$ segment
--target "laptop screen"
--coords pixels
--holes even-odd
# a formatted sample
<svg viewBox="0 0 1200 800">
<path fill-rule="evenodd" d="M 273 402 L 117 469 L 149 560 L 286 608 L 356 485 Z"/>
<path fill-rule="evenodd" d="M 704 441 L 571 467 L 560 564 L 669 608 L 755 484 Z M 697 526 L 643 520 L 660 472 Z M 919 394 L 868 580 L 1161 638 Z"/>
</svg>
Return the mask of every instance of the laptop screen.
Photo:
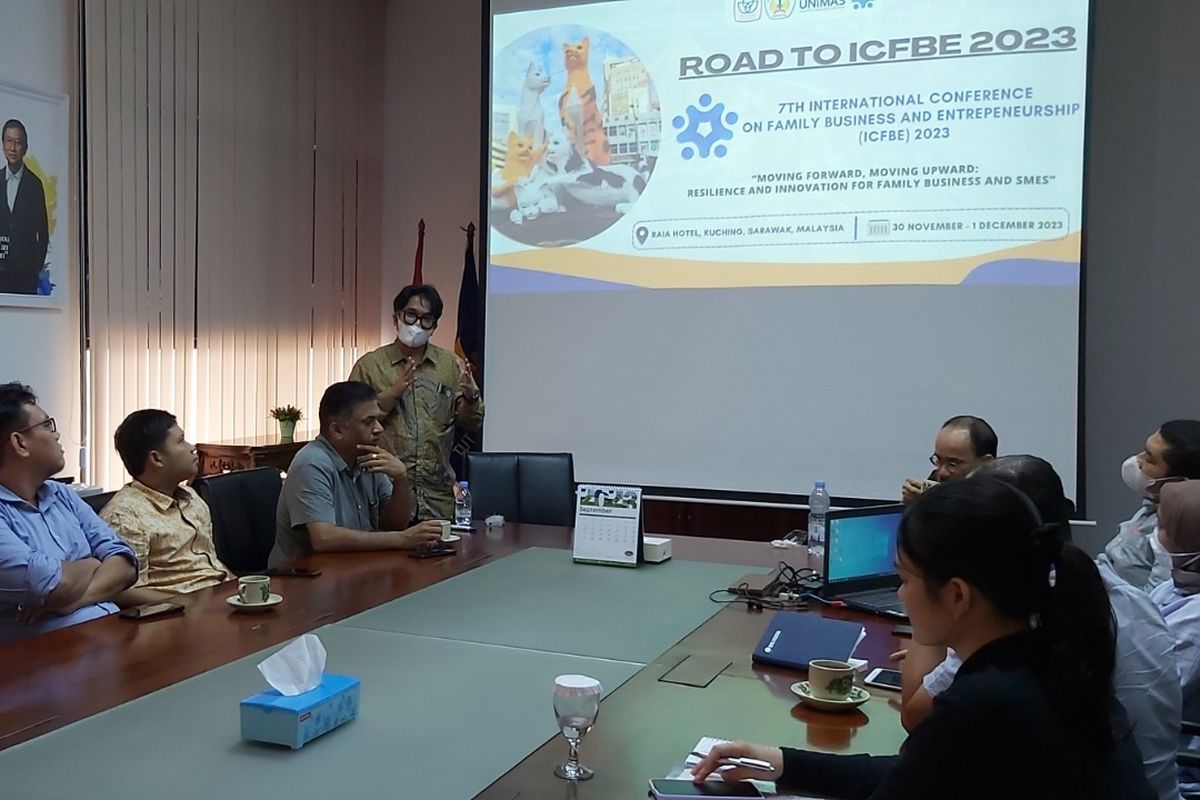
<svg viewBox="0 0 1200 800">
<path fill-rule="evenodd" d="M 884 513 L 832 518 L 828 520 L 827 547 L 827 583 L 895 574 L 898 528 L 904 512 L 897 510 L 890 510 Z"/>
</svg>

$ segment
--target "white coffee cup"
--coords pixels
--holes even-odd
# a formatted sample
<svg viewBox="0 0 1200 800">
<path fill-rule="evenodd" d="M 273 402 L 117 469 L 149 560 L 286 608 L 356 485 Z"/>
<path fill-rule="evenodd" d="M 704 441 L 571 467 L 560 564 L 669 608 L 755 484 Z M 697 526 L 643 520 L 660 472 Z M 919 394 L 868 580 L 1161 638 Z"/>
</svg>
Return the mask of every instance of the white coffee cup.
<svg viewBox="0 0 1200 800">
<path fill-rule="evenodd" d="M 270 597 L 270 577 L 263 575 L 250 575 L 239 578 L 238 595 L 242 603 L 246 605 L 257 605 L 267 603 Z"/>
<path fill-rule="evenodd" d="M 855 670 L 853 666 L 846 662 L 837 660 L 819 659 L 810 661 L 808 673 L 810 691 L 817 698 L 832 700 L 844 700 L 849 698 L 854 684 Z"/>
<path fill-rule="evenodd" d="M 451 522 L 447 521 L 440 521 L 441 531 L 441 539 L 444 541 L 450 540 L 452 536 L 452 531 Z"/>
</svg>

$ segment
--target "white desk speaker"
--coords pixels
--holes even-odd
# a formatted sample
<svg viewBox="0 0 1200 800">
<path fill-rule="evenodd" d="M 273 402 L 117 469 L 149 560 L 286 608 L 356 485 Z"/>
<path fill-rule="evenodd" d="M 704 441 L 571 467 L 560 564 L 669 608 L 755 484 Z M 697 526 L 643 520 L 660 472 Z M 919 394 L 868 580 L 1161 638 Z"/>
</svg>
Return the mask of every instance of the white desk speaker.
<svg viewBox="0 0 1200 800">
<path fill-rule="evenodd" d="M 672 554 L 671 545 L 671 539 L 665 538 L 643 536 L 643 554 L 645 562 L 659 563 L 670 559 Z"/>
</svg>

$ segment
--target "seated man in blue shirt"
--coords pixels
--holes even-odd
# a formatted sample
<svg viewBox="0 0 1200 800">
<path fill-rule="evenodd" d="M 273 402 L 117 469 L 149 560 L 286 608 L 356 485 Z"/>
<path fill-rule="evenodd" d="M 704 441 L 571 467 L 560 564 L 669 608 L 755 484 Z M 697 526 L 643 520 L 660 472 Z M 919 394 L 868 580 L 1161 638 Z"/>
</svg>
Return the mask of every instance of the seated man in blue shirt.
<svg viewBox="0 0 1200 800">
<path fill-rule="evenodd" d="M 67 486 L 47 479 L 64 468 L 64 455 L 54 421 L 39 406 L 30 388 L 19 383 L 0 384 L 0 642 L 14 640 L 107 615 L 118 610 L 112 599 L 132 584 L 138 575 L 133 551 Z"/>
</svg>

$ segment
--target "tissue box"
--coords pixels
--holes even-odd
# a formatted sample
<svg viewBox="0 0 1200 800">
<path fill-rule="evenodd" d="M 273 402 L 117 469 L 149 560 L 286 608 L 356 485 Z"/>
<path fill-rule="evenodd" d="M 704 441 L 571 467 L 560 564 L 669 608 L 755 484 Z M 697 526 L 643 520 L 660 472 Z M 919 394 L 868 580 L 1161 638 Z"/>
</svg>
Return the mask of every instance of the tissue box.
<svg viewBox="0 0 1200 800">
<path fill-rule="evenodd" d="M 272 688 L 240 701 L 242 739 L 272 743 L 298 749 L 308 742 L 333 729 L 356 718 L 358 714 L 360 693 L 360 681 L 352 677 L 327 673 L 323 677 L 320 685 L 313 690 L 289 697 Z"/>
</svg>

